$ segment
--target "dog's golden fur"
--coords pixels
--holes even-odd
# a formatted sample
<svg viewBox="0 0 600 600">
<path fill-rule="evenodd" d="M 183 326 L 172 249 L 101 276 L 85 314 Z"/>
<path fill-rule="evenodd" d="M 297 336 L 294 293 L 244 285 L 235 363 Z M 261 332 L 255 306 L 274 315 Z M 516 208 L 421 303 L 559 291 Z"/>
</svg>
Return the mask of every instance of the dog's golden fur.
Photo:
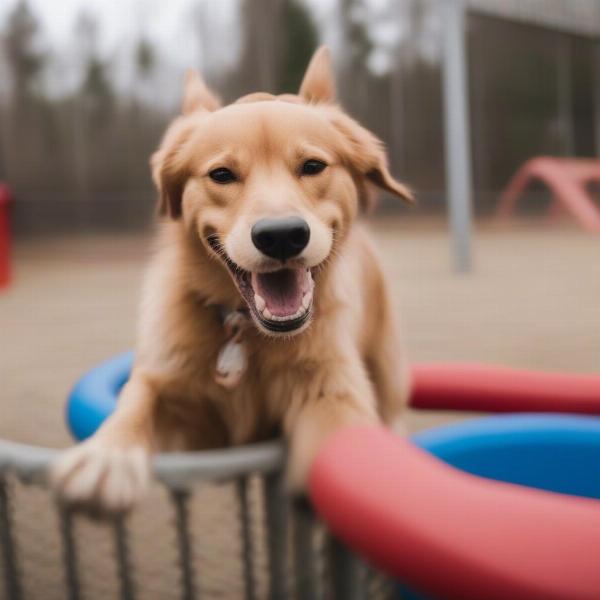
<svg viewBox="0 0 600 600">
<path fill-rule="evenodd" d="M 153 175 L 160 193 L 161 220 L 157 250 L 146 277 L 134 370 L 119 399 L 117 410 L 91 439 L 65 453 L 55 465 L 53 478 L 59 494 L 67 501 L 106 510 L 125 510 L 141 495 L 148 479 L 150 454 L 155 451 L 210 448 L 256 441 L 283 433 L 290 442 L 289 482 L 294 489 L 303 489 L 312 458 L 325 438 L 334 429 L 354 422 L 392 422 L 397 416 L 408 390 L 407 371 L 396 339 L 394 319 L 378 262 L 364 229 L 355 222 L 362 205 L 368 206 L 373 183 L 410 202 L 410 192 L 390 175 L 381 143 L 334 104 L 334 84 L 327 50 L 316 52 L 297 96 L 249 95 L 224 109 L 195 73 L 188 77 L 181 116 L 170 126 L 152 161 Z M 263 268 L 264 260 L 250 242 L 249 227 L 259 217 L 300 213 L 311 228 L 311 241 L 297 262 L 312 270 L 314 278 L 313 321 L 293 335 L 270 336 L 258 322 L 246 332 L 243 342 L 251 362 L 238 387 L 227 390 L 214 380 L 216 358 L 226 339 L 218 310 L 240 308 L 245 304 L 221 252 L 247 271 Z M 234 185 L 216 185 L 205 173 L 223 164 L 241 174 Z M 324 172 L 312 177 L 298 177 L 297 163 L 315 157 L 328 165 Z M 218 248 L 206 243 L 210 236 L 218 236 Z"/>
</svg>

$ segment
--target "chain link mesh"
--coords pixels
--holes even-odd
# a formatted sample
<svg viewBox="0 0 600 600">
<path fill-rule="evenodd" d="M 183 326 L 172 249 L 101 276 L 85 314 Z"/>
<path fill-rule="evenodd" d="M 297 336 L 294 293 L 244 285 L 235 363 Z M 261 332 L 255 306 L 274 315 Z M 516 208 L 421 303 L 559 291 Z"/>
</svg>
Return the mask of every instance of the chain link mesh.
<svg viewBox="0 0 600 600">
<path fill-rule="evenodd" d="M 217 600 L 257 600 L 271 598 L 331 598 L 331 576 L 329 556 L 329 535 L 307 506 L 283 508 L 284 496 L 279 497 L 284 518 L 277 530 L 270 529 L 268 512 L 274 506 L 268 504 L 265 477 L 254 475 L 218 482 L 200 481 L 183 493 L 170 490 L 156 482 L 146 498 L 123 522 L 121 529 L 116 521 L 98 521 L 86 516 L 60 510 L 48 488 L 42 484 L 24 483 L 11 473 L 0 477 L 0 524 L 2 536 L 0 546 L 0 600 L 62 600 L 67 599 L 104 600 L 114 598 L 152 600 L 188 599 Z M 391 588 L 382 576 L 360 565 L 362 583 L 368 599 L 378 600 L 391 597 Z M 282 563 L 283 580 L 274 584 L 272 560 Z M 186 580 L 185 551 L 190 568 Z M 182 545 L 182 532 L 189 545 Z M 279 546 L 273 536 L 281 538 Z"/>
</svg>

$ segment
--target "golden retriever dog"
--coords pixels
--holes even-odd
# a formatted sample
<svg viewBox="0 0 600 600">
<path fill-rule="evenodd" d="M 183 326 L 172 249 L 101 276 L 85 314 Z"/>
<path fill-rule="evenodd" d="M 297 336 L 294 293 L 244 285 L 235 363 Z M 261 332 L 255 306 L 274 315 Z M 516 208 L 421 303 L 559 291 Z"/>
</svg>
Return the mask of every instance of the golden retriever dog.
<svg viewBox="0 0 600 600">
<path fill-rule="evenodd" d="M 311 462 L 325 438 L 338 427 L 362 423 L 393 423 L 408 392 L 407 370 L 397 342 L 394 319 L 381 270 L 364 228 L 357 223 L 359 213 L 370 206 L 375 185 L 410 203 L 410 191 L 390 175 L 382 142 L 344 113 L 335 101 L 335 86 L 328 49 L 322 47 L 314 54 L 297 95 L 250 94 L 223 108 L 194 71 L 187 76 L 182 114 L 172 122 L 150 164 L 159 194 L 160 219 L 157 249 L 144 282 L 135 364 L 114 411 L 93 437 L 61 455 L 51 474 L 58 494 L 65 502 L 106 512 L 126 510 L 142 495 L 149 478 L 152 452 L 203 449 L 243 444 L 282 435 L 289 443 L 288 482 L 292 491 L 303 492 Z"/>
</svg>

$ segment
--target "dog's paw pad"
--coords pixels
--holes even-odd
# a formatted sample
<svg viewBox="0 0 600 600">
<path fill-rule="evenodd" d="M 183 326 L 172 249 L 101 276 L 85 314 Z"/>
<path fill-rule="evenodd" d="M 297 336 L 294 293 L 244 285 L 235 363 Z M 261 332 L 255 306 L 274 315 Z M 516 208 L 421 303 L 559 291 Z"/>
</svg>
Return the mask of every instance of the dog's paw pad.
<svg viewBox="0 0 600 600">
<path fill-rule="evenodd" d="M 150 470 L 148 453 L 142 447 L 122 448 L 111 448 L 92 440 L 68 450 L 58 458 L 51 471 L 51 481 L 59 499 L 67 505 L 101 514 L 121 513 L 128 510 L 139 500 L 147 488 Z"/>
</svg>

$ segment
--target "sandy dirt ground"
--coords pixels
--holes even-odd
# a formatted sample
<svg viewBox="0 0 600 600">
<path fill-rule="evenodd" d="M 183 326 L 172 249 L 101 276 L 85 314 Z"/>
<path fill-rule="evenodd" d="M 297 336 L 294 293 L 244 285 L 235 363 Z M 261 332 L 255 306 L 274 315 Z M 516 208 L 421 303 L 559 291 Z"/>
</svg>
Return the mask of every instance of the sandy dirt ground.
<svg viewBox="0 0 600 600">
<path fill-rule="evenodd" d="M 403 338 L 412 361 L 480 361 L 529 368 L 583 372 L 600 371 L 600 240 L 571 228 L 542 228 L 535 222 L 504 230 L 480 224 L 474 236 L 474 268 L 471 274 L 457 275 L 451 271 L 449 238 L 442 221 L 421 223 L 395 218 L 373 220 L 371 227 L 378 245 L 402 327 Z M 0 295 L 0 436 L 38 445 L 63 446 L 70 442 L 63 420 L 63 409 L 69 389 L 80 374 L 99 361 L 133 346 L 138 293 L 146 259 L 152 250 L 150 236 L 87 236 L 17 242 L 14 253 L 14 284 Z M 412 429 L 445 419 L 446 415 L 411 415 Z"/>
</svg>

